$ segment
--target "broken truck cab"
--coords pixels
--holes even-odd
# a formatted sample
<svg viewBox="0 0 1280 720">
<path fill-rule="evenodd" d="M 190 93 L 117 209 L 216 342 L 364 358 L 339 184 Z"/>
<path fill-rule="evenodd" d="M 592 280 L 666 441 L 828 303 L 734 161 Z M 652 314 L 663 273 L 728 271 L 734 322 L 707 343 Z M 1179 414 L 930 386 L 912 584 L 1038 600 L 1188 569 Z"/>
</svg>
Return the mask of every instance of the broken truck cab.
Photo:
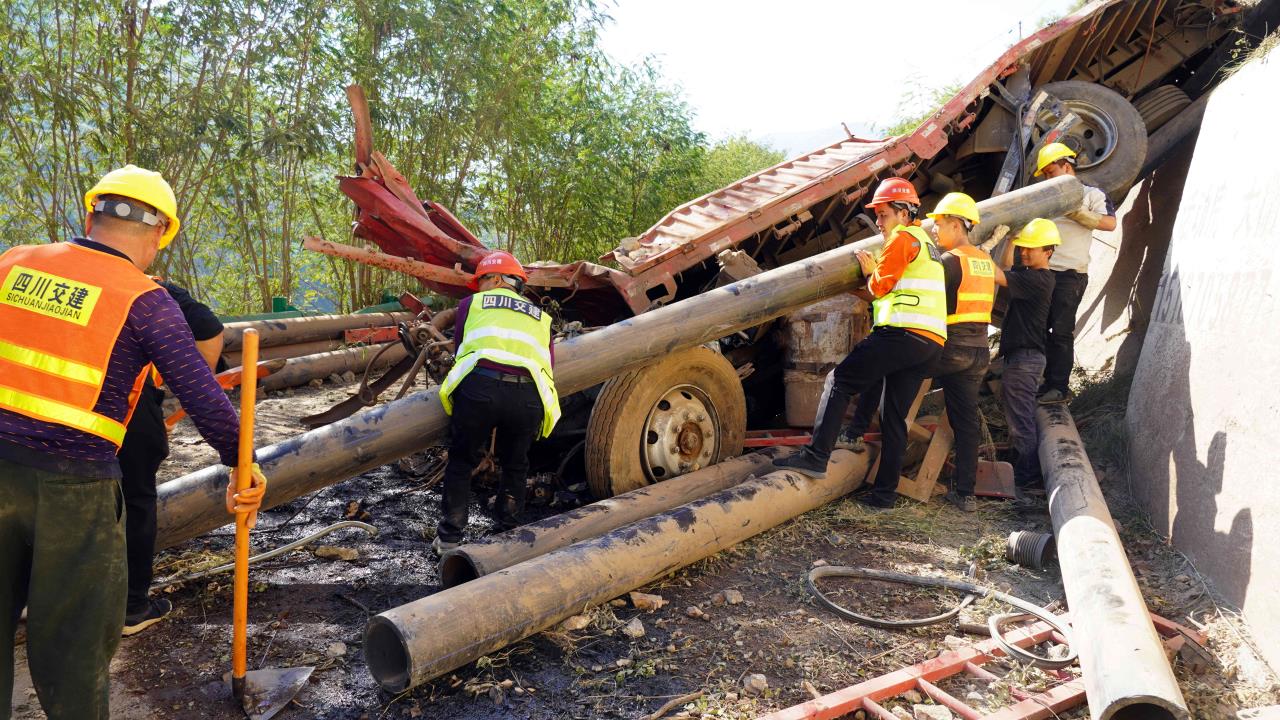
<svg viewBox="0 0 1280 720">
<path fill-rule="evenodd" d="M 878 233 L 863 207 L 864 197 L 882 178 L 909 177 L 928 208 L 947 192 L 961 190 L 980 199 L 1030 183 L 1034 154 L 1046 143 L 1061 140 L 1079 152 L 1079 178 L 1119 199 L 1147 160 L 1148 138 L 1208 90 L 1229 54 L 1240 8 L 1228 0 L 1099 0 L 1016 43 L 911 133 L 878 141 L 850 137 L 765 170 L 678 207 L 640 236 L 626 239 L 597 263 L 531 264 L 528 289 L 556 318 L 557 328 L 607 325 L 736 280 Z M 567 400 L 560 432 L 580 437 L 589 485 L 601 497 L 682 474 L 740 453 L 747 423 L 769 426 L 786 405 L 783 373 L 805 356 L 807 348 L 781 353 L 789 338 L 785 324 L 773 321 L 720 339 L 713 347 L 678 353 Z M 358 176 L 340 178 L 340 187 L 359 207 L 356 235 L 377 245 L 382 253 L 308 240 L 310 249 L 405 272 L 420 279 L 432 291 L 457 298 L 466 294 L 465 280 L 488 249 L 443 207 L 417 198 L 405 180 L 373 147 L 368 110 L 358 86 L 348 90 L 356 116 Z M 825 368 L 814 366 L 796 385 L 797 392 Z"/>
</svg>

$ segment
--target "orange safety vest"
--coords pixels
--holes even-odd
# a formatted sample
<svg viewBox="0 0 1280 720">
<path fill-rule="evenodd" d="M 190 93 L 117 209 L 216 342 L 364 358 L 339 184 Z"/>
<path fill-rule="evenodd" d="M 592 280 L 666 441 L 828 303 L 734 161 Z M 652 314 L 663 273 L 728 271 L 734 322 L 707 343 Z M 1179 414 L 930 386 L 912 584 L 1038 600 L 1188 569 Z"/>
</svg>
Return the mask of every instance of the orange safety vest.
<svg viewBox="0 0 1280 720">
<path fill-rule="evenodd" d="M 0 407 L 27 417 L 76 429 L 109 440 L 119 447 L 125 435 L 125 419 L 110 417 L 94 412 L 104 384 L 111 355 L 135 298 L 158 287 L 129 261 L 70 243 L 17 246 L 0 255 Z M 139 374 L 138 387 L 149 366 Z"/>
<path fill-rule="evenodd" d="M 948 252 L 959 258 L 962 276 L 957 292 L 955 311 L 947 316 L 947 324 L 972 323 L 990 324 L 995 295 L 995 266 L 991 257 L 979 248 L 969 245 L 960 245 Z"/>
</svg>

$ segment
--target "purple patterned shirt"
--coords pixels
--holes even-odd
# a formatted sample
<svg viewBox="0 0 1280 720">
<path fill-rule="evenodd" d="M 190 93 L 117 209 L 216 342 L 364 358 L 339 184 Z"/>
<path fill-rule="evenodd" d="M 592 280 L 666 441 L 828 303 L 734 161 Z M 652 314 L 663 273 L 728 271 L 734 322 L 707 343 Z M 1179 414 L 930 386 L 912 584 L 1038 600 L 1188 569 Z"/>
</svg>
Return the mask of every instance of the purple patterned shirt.
<svg viewBox="0 0 1280 720">
<path fill-rule="evenodd" d="M 134 301 L 109 360 L 106 378 L 94 411 L 123 423 L 128 411 L 128 394 L 145 363 L 152 361 L 204 437 L 219 454 L 222 463 L 233 467 L 236 463 L 239 420 L 231 404 L 196 348 L 194 338 L 175 300 L 158 284 L 155 291 L 144 293 Z M 0 409 L 0 458 L 52 472 L 89 477 L 120 477 L 115 445 L 108 440 L 66 426 L 50 423 Z M 128 258 L 116 250 L 82 237 L 70 241 L 91 250 Z"/>
</svg>

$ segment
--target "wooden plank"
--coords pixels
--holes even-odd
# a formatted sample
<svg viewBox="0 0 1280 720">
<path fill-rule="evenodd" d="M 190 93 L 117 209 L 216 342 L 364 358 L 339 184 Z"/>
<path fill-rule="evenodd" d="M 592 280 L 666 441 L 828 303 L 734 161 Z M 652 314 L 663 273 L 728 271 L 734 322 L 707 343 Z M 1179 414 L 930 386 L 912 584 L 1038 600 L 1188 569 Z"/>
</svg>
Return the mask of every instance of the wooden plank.
<svg viewBox="0 0 1280 720">
<path fill-rule="evenodd" d="M 931 387 L 931 379 L 926 378 L 922 383 L 917 395 L 909 409 L 906 418 L 906 425 L 909 433 L 924 398 L 928 393 Z M 879 467 L 880 458 L 879 453 L 874 463 L 867 476 L 873 482 Z"/>
<path fill-rule="evenodd" d="M 904 478 L 899 481 L 898 493 L 923 502 L 928 502 L 934 493 L 935 485 L 942 468 L 954 444 L 954 435 L 946 414 L 944 412 L 930 442 L 922 463 L 914 478 Z"/>
</svg>

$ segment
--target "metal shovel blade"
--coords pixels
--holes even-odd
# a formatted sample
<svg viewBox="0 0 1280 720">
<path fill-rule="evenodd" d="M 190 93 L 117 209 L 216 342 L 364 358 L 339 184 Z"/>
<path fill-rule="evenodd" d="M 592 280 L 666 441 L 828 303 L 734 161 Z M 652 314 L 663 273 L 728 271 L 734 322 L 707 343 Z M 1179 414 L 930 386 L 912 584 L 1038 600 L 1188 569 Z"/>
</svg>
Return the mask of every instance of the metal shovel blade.
<svg viewBox="0 0 1280 720">
<path fill-rule="evenodd" d="M 297 694 L 306 683 L 314 668 L 309 666 L 292 668 L 270 668 L 247 671 L 245 675 L 244 692 L 241 701 L 244 710 L 249 720 L 268 720 L 282 710 Z M 230 673 L 225 677 L 230 684 Z"/>
</svg>

